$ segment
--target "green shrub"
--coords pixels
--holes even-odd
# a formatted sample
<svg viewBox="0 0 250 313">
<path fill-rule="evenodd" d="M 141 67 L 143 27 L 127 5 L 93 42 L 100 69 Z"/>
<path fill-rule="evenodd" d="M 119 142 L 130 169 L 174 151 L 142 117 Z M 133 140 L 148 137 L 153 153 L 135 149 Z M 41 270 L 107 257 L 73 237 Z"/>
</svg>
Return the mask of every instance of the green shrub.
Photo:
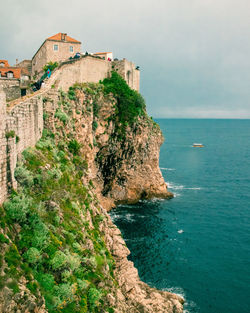
<svg viewBox="0 0 250 313">
<path fill-rule="evenodd" d="M 61 178 L 62 174 L 60 170 L 56 168 L 52 168 L 52 169 L 47 171 L 47 173 L 51 179 L 55 179 L 57 180 Z"/>
<path fill-rule="evenodd" d="M 40 139 L 36 144 L 36 148 L 41 150 L 45 150 L 46 149 L 50 151 L 54 150 L 53 149 L 53 142 L 51 138 L 46 138 L 48 139 Z"/>
<path fill-rule="evenodd" d="M 18 183 L 23 186 L 31 187 L 33 184 L 33 176 L 31 172 L 22 166 L 20 165 L 21 166 L 17 166 L 14 172 L 14 176 Z"/>
<path fill-rule="evenodd" d="M 54 276 L 50 274 L 46 273 L 45 274 L 43 273 L 38 273 L 36 276 L 36 278 L 39 283 L 43 289 L 47 291 L 51 291 L 53 288 L 55 283 L 54 278 Z"/>
<path fill-rule="evenodd" d="M 30 248 L 29 248 L 27 252 L 24 254 L 24 258 L 31 264 L 35 264 L 40 261 L 41 257 L 41 255 L 38 249 L 37 249 L 33 247 L 32 247 Z"/>
<path fill-rule="evenodd" d="M 52 262 L 50 262 L 53 269 L 53 270 L 57 270 L 66 265 L 67 261 L 67 256 L 61 251 L 57 251 L 55 254 L 55 255 L 51 261 Z"/>
<path fill-rule="evenodd" d="M 64 125 L 66 124 L 69 119 L 69 116 L 64 112 L 59 109 L 57 109 L 55 115 L 56 119 L 57 118 L 64 123 Z"/>
<path fill-rule="evenodd" d="M 71 100 L 76 100 L 76 98 L 75 91 L 73 87 L 70 87 L 68 91 L 68 98 Z"/>
<path fill-rule="evenodd" d="M 0 243 L 9 243 L 8 237 L 7 239 L 4 235 L 4 234 L 0 233 Z"/>
<path fill-rule="evenodd" d="M 15 245 L 13 244 L 11 244 L 8 250 L 5 254 L 5 260 L 9 267 L 12 265 L 16 267 L 17 265 L 18 267 L 19 262 L 21 258 L 21 257 Z"/>
<path fill-rule="evenodd" d="M 66 283 L 67 284 L 61 284 L 57 286 L 54 287 L 55 296 L 56 294 L 60 299 L 62 302 L 63 300 L 72 301 L 73 299 L 73 292 L 72 287 L 71 285 Z"/>
<path fill-rule="evenodd" d="M 70 141 L 68 145 L 68 148 L 70 152 L 74 155 L 78 155 L 80 151 L 81 147 L 81 144 L 77 142 L 78 141 L 74 139 Z"/>
<path fill-rule="evenodd" d="M 48 118 L 49 114 L 45 112 L 43 114 L 43 119 L 44 121 Z"/>
<path fill-rule="evenodd" d="M 7 285 L 11 290 L 12 288 L 12 290 L 14 293 L 15 294 L 19 292 L 19 288 L 18 284 L 16 280 L 15 280 L 8 282 Z"/>
<path fill-rule="evenodd" d="M 106 78 L 101 82 L 104 86 L 104 92 L 107 94 L 112 93 L 115 98 L 116 98 L 117 102 L 117 112 L 119 121 L 124 125 L 126 121 L 130 125 L 141 115 L 145 114 L 145 102 L 143 98 L 137 91 L 133 90 L 128 86 L 126 82 L 117 72 L 113 71 L 110 78 Z"/>
<path fill-rule="evenodd" d="M 4 207 L 6 211 L 8 217 L 17 222 L 24 222 L 26 219 L 27 213 L 29 212 L 31 205 L 32 202 L 30 198 L 29 198 L 24 195 L 16 195 L 10 200 L 4 203 Z"/>
<path fill-rule="evenodd" d="M 5 135 L 6 139 L 13 138 L 15 137 L 15 131 L 13 130 L 11 130 L 7 132 L 6 133 Z"/>
<path fill-rule="evenodd" d="M 97 129 L 98 125 L 98 123 L 94 120 L 92 124 L 92 130 L 95 131 Z"/>
<path fill-rule="evenodd" d="M 56 68 L 58 67 L 58 62 L 53 62 L 51 61 L 47 63 L 43 68 L 44 72 L 46 73 L 48 70 L 49 69 L 52 71 Z"/>
<path fill-rule="evenodd" d="M 93 287 L 89 289 L 88 294 L 88 299 L 89 305 L 91 310 L 93 310 L 99 305 L 99 301 L 102 295 L 101 292 L 96 289 L 96 288 Z"/>
<path fill-rule="evenodd" d="M 33 230 L 33 235 L 31 241 L 32 245 L 37 248 L 40 249 L 44 249 L 48 244 L 48 228 L 40 219 L 40 217 L 36 217 L 38 218 L 35 218 L 30 222 Z"/>
<path fill-rule="evenodd" d="M 77 279 L 78 287 L 81 291 L 83 291 L 87 289 L 89 285 L 89 282 L 85 280 L 83 280 Z"/>
</svg>

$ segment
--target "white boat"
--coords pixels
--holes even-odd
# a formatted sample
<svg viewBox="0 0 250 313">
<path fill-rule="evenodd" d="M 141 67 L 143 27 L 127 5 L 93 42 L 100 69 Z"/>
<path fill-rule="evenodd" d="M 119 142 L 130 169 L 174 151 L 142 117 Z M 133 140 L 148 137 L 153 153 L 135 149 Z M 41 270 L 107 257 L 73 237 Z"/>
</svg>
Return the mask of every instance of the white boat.
<svg viewBox="0 0 250 313">
<path fill-rule="evenodd" d="M 201 143 L 193 143 L 193 147 L 199 147 L 200 148 L 205 146 Z"/>
</svg>

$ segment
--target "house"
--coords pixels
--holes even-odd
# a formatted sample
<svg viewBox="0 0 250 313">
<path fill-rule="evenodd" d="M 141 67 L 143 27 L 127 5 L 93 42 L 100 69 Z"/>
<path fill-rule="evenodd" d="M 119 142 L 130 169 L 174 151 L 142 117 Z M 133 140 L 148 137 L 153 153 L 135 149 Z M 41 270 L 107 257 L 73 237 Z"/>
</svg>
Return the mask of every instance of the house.
<svg viewBox="0 0 250 313">
<path fill-rule="evenodd" d="M 32 76 L 41 74 L 43 70 L 44 65 L 45 65 L 49 62 L 58 62 L 66 60 L 74 56 L 78 52 L 80 52 L 81 48 L 81 42 L 69 36 L 65 33 L 59 33 L 46 39 L 35 54 L 32 59 Z"/>
<path fill-rule="evenodd" d="M 16 79 L 20 79 L 21 75 L 21 68 L 15 67 L 11 67 L 8 62 L 7 60 L 0 60 L 0 77 L 3 78 Z"/>
<path fill-rule="evenodd" d="M 93 56 L 96 56 L 101 58 L 105 60 L 112 61 L 113 61 L 113 53 L 111 52 L 101 52 L 97 53 L 94 53 Z"/>
<path fill-rule="evenodd" d="M 28 68 L 29 61 L 25 60 L 15 66 L 10 66 L 7 60 L 0 60 L 0 84 L 3 88 L 6 94 L 6 97 L 7 101 L 10 101 L 20 97 L 21 96 L 25 96 L 30 83 L 30 79 L 31 73 Z"/>
</svg>

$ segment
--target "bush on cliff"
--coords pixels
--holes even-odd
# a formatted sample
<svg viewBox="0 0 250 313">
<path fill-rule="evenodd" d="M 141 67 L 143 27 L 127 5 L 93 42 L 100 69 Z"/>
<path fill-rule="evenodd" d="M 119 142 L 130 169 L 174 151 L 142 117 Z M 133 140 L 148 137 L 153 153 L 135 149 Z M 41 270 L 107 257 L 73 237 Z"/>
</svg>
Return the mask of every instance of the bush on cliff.
<svg viewBox="0 0 250 313">
<path fill-rule="evenodd" d="M 145 114 L 145 102 L 141 94 L 134 90 L 129 87 L 126 82 L 117 72 L 113 71 L 110 78 L 107 78 L 100 82 L 100 83 L 104 85 L 104 92 L 107 94 L 112 93 L 117 101 L 117 115 L 121 124 L 125 125 L 129 125 L 133 124 L 138 117 Z"/>
<path fill-rule="evenodd" d="M 52 71 L 56 68 L 58 67 L 58 62 L 53 62 L 51 61 L 47 63 L 43 68 L 43 69 L 45 73 L 49 70 L 48 69 L 51 71 Z"/>
</svg>

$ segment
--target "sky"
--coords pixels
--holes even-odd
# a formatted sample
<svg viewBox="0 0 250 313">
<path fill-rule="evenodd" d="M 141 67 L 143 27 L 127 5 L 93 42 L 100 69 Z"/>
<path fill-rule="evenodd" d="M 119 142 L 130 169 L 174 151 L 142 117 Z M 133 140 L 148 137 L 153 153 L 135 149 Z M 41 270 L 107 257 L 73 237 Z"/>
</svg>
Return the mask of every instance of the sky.
<svg viewBox="0 0 250 313">
<path fill-rule="evenodd" d="M 115 57 L 120 59 L 125 58 L 140 66 L 141 74 L 141 81 L 140 90 L 146 101 L 149 115 L 158 118 L 250 118 L 250 0 L 108 0 L 104 1 L 92 0 L 74 0 L 70 1 L 60 0 L 1 0 L 0 39 L 0 59 L 8 59 L 10 64 L 15 64 L 16 60 L 31 59 L 45 39 L 59 32 L 65 32 L 70 36 L 82 42 L 82 51 L 95 52 L 112 51 Z"/>
</svg>

